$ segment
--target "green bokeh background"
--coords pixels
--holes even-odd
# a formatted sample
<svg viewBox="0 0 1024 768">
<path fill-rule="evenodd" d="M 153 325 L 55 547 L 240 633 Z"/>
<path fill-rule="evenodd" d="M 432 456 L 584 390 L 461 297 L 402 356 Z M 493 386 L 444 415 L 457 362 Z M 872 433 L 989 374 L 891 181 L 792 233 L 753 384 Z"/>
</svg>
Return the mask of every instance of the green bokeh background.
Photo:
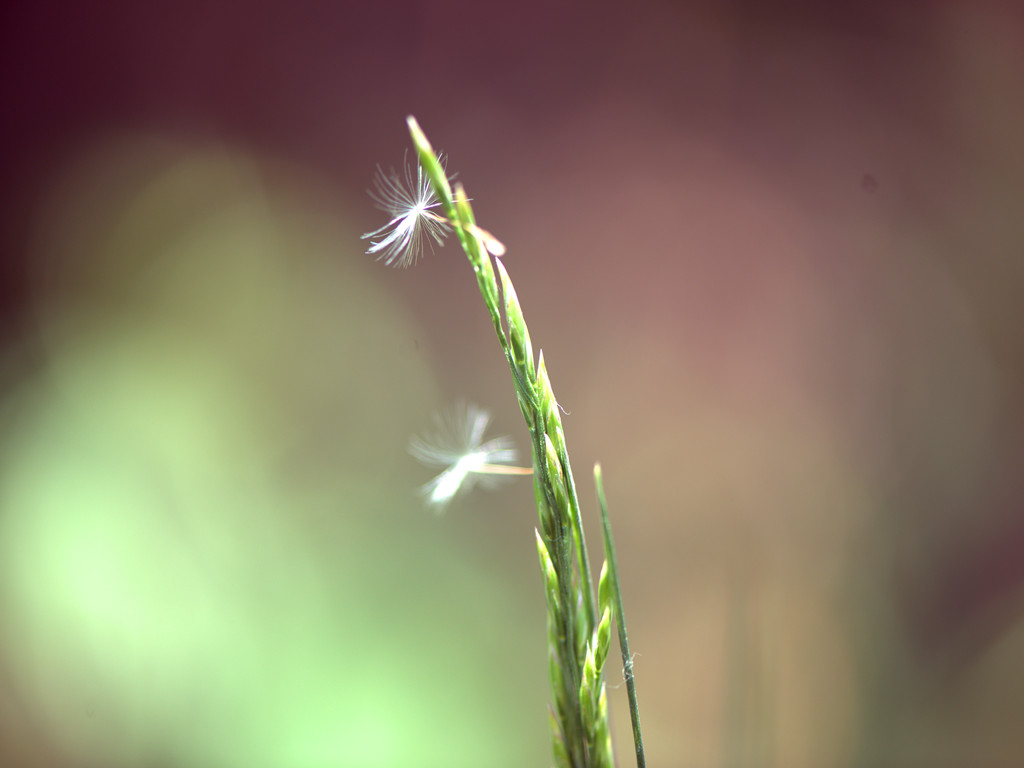
<svg viewBox="0 0 1024 768">
<path fill-rule="evenodd" d="M 516 765 L 544 760 L 543 737 L 507 744 L 510 732 L 544 732 L 543 616 L 534 603 L 529 517 L 523 518 L 521 555 L 494 566 L 485 553 L 497 543 L 473 537 L 457 519 L 435 519 L 414 493 L 424 474 L 403 451 L 412 425 L 424 424 L 439 394 L 427 356 L 413 349 L 414 319 L 384 288 L 358 241 L 330 198 L 282 167 L 271 171 L 238 154 L 191 151 L 160 142 L 125 140 L 83 162 L 58 186 L 36 254 L 40 277 L 40 333 L 47 364 L 24 379 L 3 405 L 1 553 L 4 661 L 22 718 L 53 735 L 55 749 L 82 765 L 311 766 L 336 765 Z M 119 169 L 146 167 L 142 181 L 121 176 Z M 108 175 L 103 194 L 95 195 L 97 169 Z"/>
</svg>

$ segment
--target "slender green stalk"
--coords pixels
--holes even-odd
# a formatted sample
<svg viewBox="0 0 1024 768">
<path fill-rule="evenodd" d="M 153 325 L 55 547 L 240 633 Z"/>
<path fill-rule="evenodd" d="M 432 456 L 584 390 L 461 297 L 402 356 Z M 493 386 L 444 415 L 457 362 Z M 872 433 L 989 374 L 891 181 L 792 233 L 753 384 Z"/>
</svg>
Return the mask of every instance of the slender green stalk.
<svg viewBox="0 0 1024 768">
<path fill-rule="evenodd" d="M 594 472 L 595 482 L 602 520 L 606 558 L 614 603 L 620 648 L 623 664 L 623 671 L 627 688 L 632 728 L 638 768 L 645 768 L 645 760 L 634 677 L 632 657 L 629 646 L 628 635 L 618 574 L 617 559 L 606 502 L 600 465 L 595 463 Z"/>
<path fill-rule="evenodd" d="M 614 762 L 608 720 L 607 693 L 602 674 L 610 645 L 612 615 L 622 618 L 616 568 L 606 559 L 599 582 L 596 600 L 580 510 L 558 408 L 542 352 L 535 362 L 532 343 L 516 291 L 504 265 L 492 256 L 501 256 L 505 247 L 477 225 L 469 200 L 460 184 L 451 185 L 440 161 L 415 119 L 409 116 L 408 125 L 422 170 L 429 180 L 437 203 L 422 198 L 412 207 L 397 209 L 392 232 L 373 247 L 394 254 L 403 244 L 416 242 L 414 226 L 417 216 L 454 229 L 470 263 L 512 376 L 517 399 L 530 433 L 539 528 L 536 537 L 548 609 L 549 668 L 554 702 L 550 716 L 556 768 L 611 768 Z M 428 210 L 439 203 L 446 216 L 442 219 Z M 632 667 L 628 667 L 628 681 L 632 692 Z M 606 519 L 606 552 L 610 534 Z M 634 731 L 639 735 L 638 722 L 634 716 Z M 630 705 L 636 713 L 634 694 Z M 638 759 L 642 760 L 642 748 L 638 747 Z"/>
</svg>

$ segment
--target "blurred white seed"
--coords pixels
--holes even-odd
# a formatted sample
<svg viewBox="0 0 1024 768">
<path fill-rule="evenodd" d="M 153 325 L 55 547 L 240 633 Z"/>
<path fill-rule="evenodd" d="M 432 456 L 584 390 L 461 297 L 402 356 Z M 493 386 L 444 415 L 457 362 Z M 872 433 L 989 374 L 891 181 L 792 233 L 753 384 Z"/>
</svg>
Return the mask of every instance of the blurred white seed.
<svg viewBox="0 0 1024 768">
<path fill-rule="evenodd" d="M 501 436 L 483 442 L 483 437 L 491 418 L 488 412 L 472 404 L 459 404 L 447 415 L 435 414 L 436 431 L 424 437 L 412 436 L 407 450 L 418 460 L 430 466 L 446 467 L 442 472 L 422 487 L 421 491 L 429 505 L 440 513 L 457 494 L 468 490 L 478 483 L 485 487 L 491 487 L 504 476 L 531 474 L 533 469 L 516 466 L 517 452 L 509 437 Z"/>
</svg>

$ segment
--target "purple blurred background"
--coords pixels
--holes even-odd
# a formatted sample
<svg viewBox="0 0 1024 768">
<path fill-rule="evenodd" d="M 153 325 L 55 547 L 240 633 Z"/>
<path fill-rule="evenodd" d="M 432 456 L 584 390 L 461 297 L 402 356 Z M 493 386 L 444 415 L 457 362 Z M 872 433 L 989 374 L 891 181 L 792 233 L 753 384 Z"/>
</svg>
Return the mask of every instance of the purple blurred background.
<svg viewBox="0 0 1024 768">
<path fill-rule="evenodd" d="M 520 484 L 434 521 L 415 504 L 414 487 L 427 477 L 402 451 L 404 438 L 428 422 L 431 409 L 465 396 L 494 411 L 497 425 L 525 446 L 509 379 L 464 257 L 452 244 L 401 273 L 372 262 L 358 236 L 384 223 L 365 193 L 377 165 L 398 165 L 408 144 L 404 116 L 414 114 L 472 197 L 479 222 L 508 245 L 507 265 L 563 408 L 582 501 L 594 512 L 589 466 L 601 460 L 609 489 L 651 765 L 1020 766 L 1024 684 L 1024 12 L 1014 3 L 764 3 L 184 2 L 17 4 L 2 11 L 0 79 L 6 107 L 0 151 L 0 358 L 6 479 L 34 477 L 0 509 L 8 553 L 23 533 L 20 501 L 51 485 L 49 448 L 67 439 L 39 437 L 56 392 L 80 392 L 82 378 L 109 394 L 107 340 L 144 327 L 206 373 L 215 369 L 225 402 L 255 398 L 235 415 L 239 446 L 269 446 L 247 464 L 287 505 L 289 531 L 312 547 L 372 530 L 391 575 L 437 567 L 421 535 L 465 557 L 467 579 L 489 570 L 517 602 L 504 638 L 532 677 L 506 662 L 480 696 L 512 696 L 523 723 L 492 738 L 530 743 L 501 765 L 547 760 L 541 592 L 532 559 L 530 489 Z M 40 691 L 52 684 L 19 674 L 36 645 L 23 622 L 75 606 L 71 598 L 35 615 L 30 560 L 6 570 L 0 673 L 0 761 L 15 765 L 209 765 L 229 762 L 142 736 L 121 753 L 90 746 Z M 338 472 L 366 482 L 340 533 L 326 522 Z M 443 745 L 419 762 L 332 752 L 329 765 L 468 765 Z M 620 764 L 631 760 L 624 692 L 613 664 L 609 676 Z M 146 334 L 113 356 L 134 372 L 137 351 L 178 372 Z M 393 592 L 375 592 L 365 641 L 408 630 L 376 623 Z M 244 757 L 249 765 L 317 765 L 316 757 Z M 396 508 L 378 489 L 411 499 L 378 529 L 373 510 Z M 217 436 L 221 410 L 203 402 L 195 411 Z M 494 648 L 461 647 L 486 672 Z M 89 395 L 71 394 L 85 415 L 102 413 Z M 25 445 L 39 443 L 42 459 L 24 470 Z M 442 622 L 434 630 L 441 648 L 457 630 Z M 427 696 L 402 718 L 436 705 Z"/>
</svg>

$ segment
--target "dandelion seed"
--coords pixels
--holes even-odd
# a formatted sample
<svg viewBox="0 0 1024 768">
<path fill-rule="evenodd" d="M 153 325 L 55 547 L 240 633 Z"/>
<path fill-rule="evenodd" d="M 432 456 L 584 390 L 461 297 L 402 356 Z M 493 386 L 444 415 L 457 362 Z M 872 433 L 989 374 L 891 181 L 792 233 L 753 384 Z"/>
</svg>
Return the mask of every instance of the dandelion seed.
<svg viewBox="0 0 1024 768">
<path fill-rule="evenodd" d="M 435 414 L 438 431 L 426 437 L 413 436 L 407 449 L 416 458 L 426 465 L 446 467 L 443 471 L 420 489 L 428 503 L 439 512 L 460 492 L 467 491 L 478 483 L 485 487 L 491 487 L 504 476 L 532 474 L 532 468 L 515 466 L 517 452 L 509 437 L 503 436 L 483 442 L 483 437 L 490 420 L 489 412 L 471 404 L 461 404 L 446 418 Z"/>
<path fill-rule="evenodd" d="M 378 207 L 388 213 L 392 218 L 386 225 L 374 231 L 361 235 L 363 239 L 381 237 L 376 241 L 372 240 L 367 254 L 378 254 L 377 259 L 383 259 L 386 265 L 404 268 L 413 265 L 422 253 L 424 242 L 431 244 L 424 234 L 441 246 L 450 228 L 448 220 L 432 212 L 440 204 L 421 166 L 417 162 L 415 182 L 408 160 L 404 163 L 404 181 L 393 169 L 388 175 L 378 166 L 371 195 Z"/>
</svg>

